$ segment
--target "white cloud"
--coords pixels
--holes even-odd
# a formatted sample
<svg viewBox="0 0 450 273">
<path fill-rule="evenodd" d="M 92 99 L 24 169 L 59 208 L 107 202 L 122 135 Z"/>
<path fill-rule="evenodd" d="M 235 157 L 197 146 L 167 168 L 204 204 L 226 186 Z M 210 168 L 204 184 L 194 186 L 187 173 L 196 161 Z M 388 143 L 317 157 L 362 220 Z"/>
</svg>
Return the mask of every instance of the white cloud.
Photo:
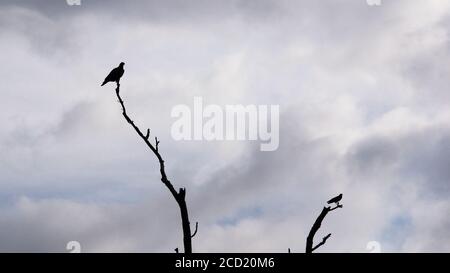
<svg viewBox="0 0 450 273">
<path fill-rule="evenodd" d="M 367 241 L 379 240 L 386 251 L 449 251 L 447 244 L 438 244 L 442 237 L 447 237 L 448 221 L 441 216 L 448 214 L 448 121 L 448 61 L 448 4 L 441 1 L 393 1 L 376 8 L 367 6 L 364 1 L 224 1 L 198 1 L 190 7 L 174 1 L 140 3 L 140 8 L 122 7 L 122 14 L 110 13 L 119 5 L 117 0 L 105 10 L 93 2 L 76 11 L 67 6 L 2 3 L 0 46 L 2 85 L 2 109 L 0 134 L 1 190 L 0 245 L 2 251 L 64 251 L 66 241 L 80 240 L 85 251 L 169 251 L 182 245 L 177 206 L 160 181 L 156 160 L 122 118 L 112 86 L 99 87 L 107 71 L 122 61 L 126 62 L 122 94 L 131 116 L 143 128 L 149 127 L 159 137 L 169 176 L 176 186 L 187 186 L 191 222 L 200 221 L 200 228 L 193 249 L 200 251 L 285 251 L 289 248 L 303 252 L 306 235 L 325 200 L 339 192 L 344 192 L 344 208 L 329 215 L 321 231 L 334 233 L 322 251 L 364 251 Z M 262 154 L 255 142 L 175 142 L 170 137 L 170 109 L 177 104 L 191 105 L 198 94 L 209 104 L 281 104 L 280 150 Z M 224 219 L 234 219 L 233 224 L 225 224 Z M 242 211 L 258 211 L 248 215 Z"/>
</svg>

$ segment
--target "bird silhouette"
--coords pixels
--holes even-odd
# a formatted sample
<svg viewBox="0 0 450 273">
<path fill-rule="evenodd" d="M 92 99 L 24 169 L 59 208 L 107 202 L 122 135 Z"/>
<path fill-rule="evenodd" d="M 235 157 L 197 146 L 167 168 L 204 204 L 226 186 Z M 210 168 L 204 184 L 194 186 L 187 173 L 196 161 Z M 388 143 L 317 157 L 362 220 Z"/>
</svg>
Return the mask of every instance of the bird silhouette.
<svg viewBox="0 0 450 273">
<path fill-rule="evenodd" d="M 339 203 L 341 200 L 343 196 L 342 192 L 341 194 L 340 194 L 337 196 L 333 198 L 326 202 L 329 204 L 336 203 L 338 206 L 339 204 Z"/>
<path fill-rule="evenodd" d="M 104 86 L 106 83 L 111 82 L 115 82 L 118 84 L 119 84 L 120 78 L 123 76 L 124 72 L 124 68 L 123 68 L 125 63 L 123 62 L 121 62 L 118 67 L 114 68 L 108 75 L 105 79 L 101 86 Z"/>
</svg>

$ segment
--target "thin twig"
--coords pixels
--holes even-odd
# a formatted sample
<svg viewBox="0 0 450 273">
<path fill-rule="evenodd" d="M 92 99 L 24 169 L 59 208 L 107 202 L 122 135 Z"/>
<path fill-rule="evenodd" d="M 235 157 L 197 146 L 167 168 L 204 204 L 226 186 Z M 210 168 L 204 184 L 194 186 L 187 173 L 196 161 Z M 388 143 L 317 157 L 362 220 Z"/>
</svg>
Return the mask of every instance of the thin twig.
<svg viewBox="0 0 450 273">
<path fill-rule="evenodd" d="M 197 234 L 198 228 L 198 222 L 196 222 L 195 229 L 194 233 L 191 235 L 191 239 L 192 238 Z"/>
<path fill-rule="evenodd" d="M 327 240 L 331 235 L 331 234 L 330 232 L 327 236 L 323 237 L 322 241 L 314 247 L 313 246 L 312 251 L 316 250 L 317 249 L 321 246 L 325 244 Z"/>
</svg>

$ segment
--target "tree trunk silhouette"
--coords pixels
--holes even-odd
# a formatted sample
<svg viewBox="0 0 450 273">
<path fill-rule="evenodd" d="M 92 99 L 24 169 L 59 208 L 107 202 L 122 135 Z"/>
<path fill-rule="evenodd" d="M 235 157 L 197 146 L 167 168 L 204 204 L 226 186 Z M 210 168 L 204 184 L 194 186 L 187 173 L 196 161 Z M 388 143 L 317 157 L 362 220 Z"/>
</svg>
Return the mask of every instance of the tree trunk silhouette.
<svg viewBox="0 0 450 273">
<path fill-rule="evenodd" d="M 311 253 L 326 243 L 326 242 L 331 235 L 331 233 L 330 233 L 321 239 L 323 240 L 315 246 L 314 245 L 314 237 L 316 233 L 320 228 L 323 220 L 324 220 L 326 216 L 329 212 L 338 208 L 342 208 L 343 206 L 336 202 L 336 206 L 332 208 L 330 206 L 326 207 L 323 208 L 320 214 L 315 221 L 307 237 L 306 244 L 306 253 Z"/>
<path fill-rule="evenodd" d="M 173 196 L 177 203 L 179 207 L 181 216 L 183 233 L 184 253 L 188 254 L 192 253 L 192 238 L 196 235 L 198 228 L 198 221 L 196 224 L 194 233 L 192 235 L 191 231 L 187 207 L 185 198 L 186 196 L 186 188 L 180 188 L 178 192 L 177 192 L 172 184 L 167 177 L 165 170 L 164 161 L 162 157 L 159 152 L 159 144 L 160 142 L 156 136 L 154 146 L 149 140 L 150 133 L 150 129 L 147 129 L 146 135 L 143 134 L 139 127 L 135 125 L 133 121 L 128 115 L 123 101 L 120 95 L 120 85 L 117 81 L 116 93 L 118 100 L 121 105 L 122 109 L 122 113 L 126 121 L 133 127 L 136 132 L 143 140 L 157 158 L 160 166 L 161 182 L 166 186 Z"/>
</svg>

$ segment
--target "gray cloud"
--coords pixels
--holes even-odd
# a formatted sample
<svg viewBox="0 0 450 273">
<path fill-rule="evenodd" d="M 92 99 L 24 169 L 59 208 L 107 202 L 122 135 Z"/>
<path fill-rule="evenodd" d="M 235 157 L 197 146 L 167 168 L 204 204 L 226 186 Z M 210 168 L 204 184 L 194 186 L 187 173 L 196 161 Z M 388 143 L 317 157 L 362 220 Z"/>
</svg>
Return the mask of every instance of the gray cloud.
<svg viewBox="0 0 450 273">
<path fill-rule="evenodd" d="M 19 7 L 37 11 L 46 16 L 52 18 L 61 18 L 75 16 L 86 13 L 91 14 L 112 15 L 121 23 L 125 19 L 130 19 L 147 20 L 155 22 L 182 22 L 210 20 L 222 20 L 228 17 L 237 17 L 241 16 L 260 19 L 269 17 L 280 12 L 281 5 L 273 1 L 267 0 L 256 0 L 244 1 L 240 0 L 224 1 L 212 0 L 214 1 L 202 0 L 193 1 L 189 3 L 181 0 L 171 0 L 162 2 L 154 0 L 148 1 L 135 1 L 128 3 L 116 0 L 81 1 L 81 6 L 73 6 L 67 5 L 66 1 L 54 0 L 47 0 L 38 2 L 28 1 L 2 1 L 2 6 L 9 7 Z"/>
<path fill-rule="evenodd" d="M 0 220 L 0 251 L 63 251 L 68 240 L 80 240 L 85 251 L 170 251 L 182 245 L 177 207 L 160 181 L 156 161 L 123 120 L 111 86 L 98 87 L 108 69 L 123 60 L 127 63 L 122 93 L 133 119 L 144 128 L 148 126 L 162 141 L 161 146 L 170 178 L 177 187 L 187 186 L 191 222 L 200 221 L 199 235 L 195 237 L 194 248 L 198 251 L 286 251 L 287 246 L 302 252 L 306 234 L 324 201 L 338 192 L 344 192 L 344 208 L 329 216 L 322 232 L 332 231 L 333 236 L 322 251 L 365 251 L 367 241 L 379 240 L 386 251 L 448 251 L 448 244 L 438 243 L 447 237 L 448 222 L 443 215 L 448 215 L 449 112 L 445 103 L 448 66 L 442 62 L 448 55 L 448 4 L 438 1 L 390 1 L 377 8 L 367 6 L 365 1 L 202 1 L 138 1 L 125 5 L 120 1 L 83 1 L 82 7 L 69 7 L 62 1 L 1 1 L 0 61 L 9 65 L 1 67 L 3 95 L 0 135 Z M 280 149 L 270 153 L 261 153 L 256 142 L 175 142 L 170 137 L 170 109 L 177 104 L 192 105 L 193 96 L 203 96 L 206 104 L 281 104 Z"/>
<path fill-rule="evenodd" d="M 426 195 L 432 194 L 432 198 L 440 197 L 443 198 L 448 198 L 449 190 L 450 173 L 447 167 L 450 159 L 449 149 L 450 141 L 448 128 L 440 126 L 433 126 L 433 127 L 416 131 L 405 135 L 390 137 L 386 136 L 382 137 L 375 137 L 365 140 L 351 148 L 348 155 L 348 164 L 350 172 L 363 176 L 361 177 L 379 175 L 383 178 L 383 173 L 396 173 L 407 181 L 403 183 L 413 183 L 413 181 L 420 181 L 421 191 Z"/>
</svg>

